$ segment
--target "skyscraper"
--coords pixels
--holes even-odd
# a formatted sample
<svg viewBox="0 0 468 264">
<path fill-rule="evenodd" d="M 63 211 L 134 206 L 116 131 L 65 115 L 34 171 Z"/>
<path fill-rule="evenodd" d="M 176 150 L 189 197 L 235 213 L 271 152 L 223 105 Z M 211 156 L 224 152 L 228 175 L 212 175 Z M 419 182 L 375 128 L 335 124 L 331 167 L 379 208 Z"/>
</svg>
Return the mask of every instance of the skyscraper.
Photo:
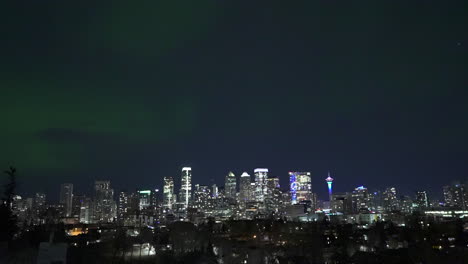
<svg viewBox="0 0 468 264">
<path fill-rule="evenodd" d="M 352 196 L 353 211 L 357 214 L 360 210 L 364 210 L 368 211 L 370 206 L 370 202 L 371 202 L 369 194 L 368 189 L 363 186 L 359 186 L 353 191 Z"/>
<path fill-rule="evenodd" d="M 243 172 L 240 178 L 240 183 L 239 198 L 241 205 L 241 206 L 245 206 L 245 203 L 251 200 L 251 180 L 250 176 L 247 172 Z"/>
<path fill-rule="evenodd" d="M 416 194 L 416 202 L 418 209 L 423 210 L 421 209 L 426 209 L 429 205 L 428 199 L 427 196 L 426 191 L 418 191 Z"/>
<path fill-rule="evenodd" d="M 446 186 L 443 187 L 444 198 L 446 206 L 466 210 L 467 207 L 468 209 L 468 193 L 467 188 L 465 184 L 460 184 L 459 182 Z"/>
<path fill-rule="evenodd" d="M 397 195 L 396 189 L 393 187 L 389 187 L 391 188 L 386 188 L 386 189 L 383 194 L 383 206 L 385 211 L 389 212 L 393 211 L 398 210 L 400 209 L 399 205 L 399 201 Z"/>
<path fill-rule="evenodd" d="M 312 188 L 310 172 L 289 172 L 290 180 L 291 203 L 294 204 L 298 203 L 302 201 L 312 201 Z"/>
<path fill-rule="evenodd" d="M 191 167 L 183 167 L 182 170 L 181 184 L 181 188 L 179 193 L 180 201 L 183 205 L 184 209 L 188 208 L 191 199 L 192 185 L 191 186 L 192 171 Z"/>
<path fill-rule="evenodd" d="M 172 208 L 172 206 L 174 202 L 174 181 L 172 177 L 164 177 L 163 196 L 163 204 L 165 208 L 173 209 Z"/>
<path fill-rule="evenodd" d="M 142 190 L 138 191 L 139 209 L 139 210 L 143 210 L 148 209 L 151 205 L 151 190 Z"/>
<path fill-rule="evenodd" d="M 83 195 L 79 195 L 73 194 L 72 205 L 72 209 L 71 216 L 79 219 L 81 209 L 81 205 L 82 203 L 86 197 Z"/>
<path fill-rule="evenodd" d="M 254 170 L 255 178 L 255 201 L 261 204 L 264 203 L 264 200 L 267 193 L 267 185 L 268 173 L 268 169 L 264 168 L 258 168 Z"/>
<path fill-rule="evenodd" d="M 65 184 L 61 184 L 60 193 L 60 203 L 63 204 L 64 208 L 65 215 L 66 217 L 70 217 L 72 212 L 72 208 L 73 190 L 73 184 L 69 183 L 63 183 Z"/>
<path fill-rule="evenodd" d="M 218 197 L 218 186 L 215 184 L 213 184 L 212 187 L 212 197 Z"/>
<path fill-rule="evenodd" d="M 236 198 L 236 178 L 233 172 L 230 172 L 226 175 L 225 180 L 225 195 L 227 198 L 234 199 Z"/>
<path fill-rule="evenodd" d="M 198 209 L 200 213 L 201 212 L 205 212 L 209 205 L 210 194 L 210 190 L 208 186 L 196 184 L 195 186 L 193 203 L 193 207 Z"/>
<path fill-rule="evenodd" d="M 280 189 L 279 178 L 275 177 L 269 177 L 267 180 L 267 194 L 265 200 L 266 205 L 265 205 L 268 212 L 273 213 L 277 213 L 279 210 L 282 203 L 282 194 Z"/>
<path fill-rule="evenodd" d="M 35 195 L 33 208 L 34 222 L 36 224 L 41 224 L 43 221 L 43 215 L 46 210 L 46 194 L 42 193 L 36 193 Z"/>
<path fill-rule="evenodd" d="M 119 193 L 118 204 L 117 217 L 119 221 L 123 221 L 125 216 L 128 212 L 129 210 L 130 200 L 129 195 L 127 192 L 123 191 Z"/>
<path fill-rule="evenodd" d="M 110 181 L 95 181 L 95 193 L 94 208 L 93 217 L 95 222 L 112 222 L 116 214 L 116 205 L 113 199 L 114 191 L 110 187 Z"/>
</svg>

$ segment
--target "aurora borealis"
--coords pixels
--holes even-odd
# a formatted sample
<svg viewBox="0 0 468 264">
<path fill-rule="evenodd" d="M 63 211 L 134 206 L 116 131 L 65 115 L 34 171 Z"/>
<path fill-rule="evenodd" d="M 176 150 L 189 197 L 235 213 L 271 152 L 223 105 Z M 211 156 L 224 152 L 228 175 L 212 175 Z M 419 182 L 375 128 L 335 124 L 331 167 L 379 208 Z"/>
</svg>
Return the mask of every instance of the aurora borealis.
<svg viewBox="0 0 468 264">
<path fill-rule="evenodd" d="M 194 181 L 208 184 L 213 181 L 220 184 L 230 169 L 237 174 L 258 167 L 266 167 L 285 182 L 288 170 L 311 170 L 314 190 L 323 196 L 326 192 L 325 178 L 329 169 L 334 174 L 336 191 L 364 184 L 377 187 L 395 184 L 407 193 L 419 188 L 442 192 L 434 187 L 467 177 L 468 141 L 467 4 L 462 1 L 437 2 L 433 1 L 392 1 L 385 4 L 372 1 L 353 3 L 337 1 L 309 1 L 290 3 L 282 1 L 184 1 L 165 4 L 117 1 L 79 2 L 29 1 L 23 2 L 0 3 L 0 19 L 2 27 L 0 85 L 1 93 L 0 166 L 15 165 L 20 172 L 20 188 L 26 192 L 40 190 L 55 194 L 61 182 L 73 182 L 79 191 L 86 192 L 94 179 L 110 179 L 116 189 L 146 186 L 161 187 L 163 176 L 179 176 L 180 166 L 192 165 Z"/>
</svg>

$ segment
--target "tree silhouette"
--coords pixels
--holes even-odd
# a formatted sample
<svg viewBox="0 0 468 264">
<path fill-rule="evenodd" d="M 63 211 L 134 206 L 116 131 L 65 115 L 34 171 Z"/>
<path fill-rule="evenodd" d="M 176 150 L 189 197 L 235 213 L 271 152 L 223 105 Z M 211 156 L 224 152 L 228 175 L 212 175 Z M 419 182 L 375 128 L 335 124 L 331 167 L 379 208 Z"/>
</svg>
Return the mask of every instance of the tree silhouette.
<svg viewBox="0 0 468 264">
<path fill-rule="evenodd" d="M 7 170 L 3 172 L 8 176 L 8 183 L 4 185 L 4 193 L 0 207 L 0 241 L 7 242 L 9 246 L 17 230 L 17 226 L 16 224 L 17 220 L 12 210 L 12 205 L 14 194 L 16 187 L 16 169 L 13 167 L 11 167 Z"/>
</svg>

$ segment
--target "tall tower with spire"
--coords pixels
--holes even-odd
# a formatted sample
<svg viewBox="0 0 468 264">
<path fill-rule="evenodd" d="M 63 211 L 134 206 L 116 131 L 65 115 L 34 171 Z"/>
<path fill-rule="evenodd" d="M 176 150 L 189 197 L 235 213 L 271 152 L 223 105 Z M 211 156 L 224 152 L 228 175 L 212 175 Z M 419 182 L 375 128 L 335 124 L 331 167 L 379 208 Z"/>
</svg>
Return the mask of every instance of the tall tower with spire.
<svg viewBox="0 0 468 264">
<path fill-rule="evenodd" d="M 331 203 L 332 199 L 332 184 L 334 179 L 330 176 L 330 172 L 328 172 L 328 177 L 324 180 L 326 180 L 328 186 L 329 200 Z"/>
</svg>

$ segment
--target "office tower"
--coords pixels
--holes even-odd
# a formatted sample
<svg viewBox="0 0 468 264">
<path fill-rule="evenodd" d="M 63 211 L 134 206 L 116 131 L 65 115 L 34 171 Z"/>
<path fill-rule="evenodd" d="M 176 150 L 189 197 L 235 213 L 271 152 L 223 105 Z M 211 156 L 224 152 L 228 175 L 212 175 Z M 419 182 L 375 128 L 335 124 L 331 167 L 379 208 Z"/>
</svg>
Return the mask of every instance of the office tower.
<svg viewBox="0 0 468 264">
<path fill-rule="evenodd" d="M 163 204 L 165 208 L 172 209 L 175 197 L 174 194 L 174 181 L 172 177 L 164 177 L 163 196 Z"/>
<path fill-rule="evenodd" d="M 131 192 L 121 191 L 118 198 L 117 217 L 118 221 L 122 222 L 130 216 L 138 213 L 140 209 L 140 194 L 138 193 Z"/>
<path fill-rule="evenodd" d="M 385 211 L 389 212 L 393 211 L 400 210 L 399 203 L 396 190 L 394 187 L 388 187 L 383 193 L 383 207 Z"/>
<path fill-rule="evenodd" d="M 329 197 L 329 201 L 332 201 L 332 184 L 334 179 L 330 176 L 330 172 L 328 172 L 328 177 L 325 179 L 327 183 Z"/>
<path fill-rule="evenodd" d="M 229 172 L 228 175 L 225 176 L 225 197 L 231 199 L 235 199 L 236 197 L 236 178 L 233 172 Z"/>
<path fill-rule="evenodd" d="M 444 199 L 446 206 L 455 208 L 465 210 L 468 208 L 468 192 L 465 184 L 455 183 L 450 185 L 446 186 L 443 187 Z"/>
<path fill-rule="evenodd" d="M 195 187 L 194 192 L 193 207 L 198 209 L 199 212 L 205 212 L 208 207 L 209 203 L 210 195 L 210 191 L 209 186 L 196 184 Z"/>
<path fill-rule="evenodd" d="M 336 194 L 332 194 L 332 196 L 331 205 L 330 205 L 333 212 L 337 212 L 345 214 L 351 214 L 353 210 L 352 209 L 352 195 L 349 193 L 334 193 Z"/>
<path fill-rule="evenodd" d="M 264 203 L 264 200 L 267 193 L 267 188 L 266 184 L 267 184 L 268 173 L 268 169 L 264 168 L 258 168 L 254 170 L 255 180 L 255 201 L 261 204 Z"/>
<path fill-rule="evenodd" d="M 108 222 L 112 222 L 115 216 L 116 212 L 116 207 L 115 202 L 113 199 L 114 190 L 110 188 L 110 181 L 95 181 L 95 196 L 94 205 L 93 220 L 96 222 L 102 222 L 106 223 Z"/>
<path fill-rule="evenodd" d="M 360 186 L 355 189 L 352 194 L 353 206 L 353 213 L 357 213 L 362 210 L 367 211 L 369 210 L 371 201 L 369 194 L 368 189 L 362 186 Z"/>
<path fill-rule="evenodd" d="M 251 180 L 250 176 L 247 172 L 243 172 L 240 178 L 240 184 L 239 199 L 242 206 L 245 206 L 245 203 L 251 200 Z"/>
<path fill-rule="evenodd" d="M 64 207 L 65 218 L 66 217 L 70 217 L 72 213 L 72 209 L 73 189 L 73 184 L 69 183 L 63 183 L 65 184 L 61 184 L 60 191 L 60 202 Z"/>
<path fill-rule="evenodd" d="M 369 208 L 371 211 L 378 212 L 382 212 L 384 211 L 383 207 L 384 201 L 384 196 L 383 192 L 379 190 L 375 190 L 374 192 L 369 192 Z"/>
<path fill-rule="evenodd" d="M 400 200 L 401 210 L 403 213 L 407 213 L 409 214 L 413 212 L 413 203 L 412 199 L 408 196 L 401 196 Z"/>
<path fill-rule="evenodd" d="M 191 186 L 192 171 L 190 167 L 183 167 L 182 169 L 181 188 L 179 194 L 179 200 L 182 204 L 182 209 L 187 209 L 191 200 L 192 184 Z"/>
<path fill-rule="evenodd" d="M 218 197 L 219 194 L 217 185 L 215 184 L 213 184 L 212 187 L 212 197 Z"/>
<path fill-rule="evenodd" d="M 80 210 L 79 219 L 80 223 L 86 224 L 90 224 L 92 220 L 92 202 L 91 198 L 87 198 L 85 197 L 82 201 L 80 206 Z"/>
<path fill-rule="evenodd" d="M 421 209 L 426 209 L 429 205 L 427 196 L 426 191 L 418 191 L 416 194 L 416 204 L 418 208 L 418 209 L 423 210 Z"/>
<path fill-rule="evenodd" d="M 280 189 L 279 178 L 275 177 L 271 177 L 267 179 L 267 192 L 265 200 L 266 208 L 267 212 L 271 213 L 275 213 L 279 212 L 281 204 L 282 204 L 282 194 Z"/>
<path fill-rule="evenodd" d="M 161 208 L 161 198 L 160 196 L 161 194 L 159 189 L 155 189 L 151 191 L 151 209 L 155 211 L 160 208 Z"/>
<path fill-rule="evenodd" d="M 151 205 L 151 191 L 149 190 L 140 190 L 139 192 L 138 190 L 139 210 L 144 210 L 148 209 Z"/>
<path fill-rule="evenodd" d="M 310 172 L 290 172 L 289 171 L 291 200 L 291 204 L 296 204 L 303 201 L 312 201 L 312 188 Z"/>
<path fill-rule="evenodd" d="M 81 205 L 83 201 L 86 197 L 83 195 L 73 195 L 72 202 L 72 209 L 71 216 L 79 219 L 80 215 L 81 207 Z"/>
<path fill-rule="evenodd" d="M 36 193 L 34 199 L 33 212 L 34 220 L 34 224 L 39 224 L 43 223 L 44 215 L 44 214 L 46 210 L 46 194 L 42 193 Z"/>
<path fill-rule="evenodd" d="M 119 193 L 118 203 L 117 216 L 118 221 L 123 221 L 124 218 L 127 213 L 128 213 L 130 205 L 130 198 L 128 193 L 124 191 L 123 191 Z"/>
<path fill-rule="evenodd" d="M 26 201 L 19 195 L 13 195 L 12 200 L 11 207 L 12 213 L 18 217 L 18 220 L 23 221 L 25 220 L 25 216 L 26 206 L 24 201 Z"/>
</svg>

